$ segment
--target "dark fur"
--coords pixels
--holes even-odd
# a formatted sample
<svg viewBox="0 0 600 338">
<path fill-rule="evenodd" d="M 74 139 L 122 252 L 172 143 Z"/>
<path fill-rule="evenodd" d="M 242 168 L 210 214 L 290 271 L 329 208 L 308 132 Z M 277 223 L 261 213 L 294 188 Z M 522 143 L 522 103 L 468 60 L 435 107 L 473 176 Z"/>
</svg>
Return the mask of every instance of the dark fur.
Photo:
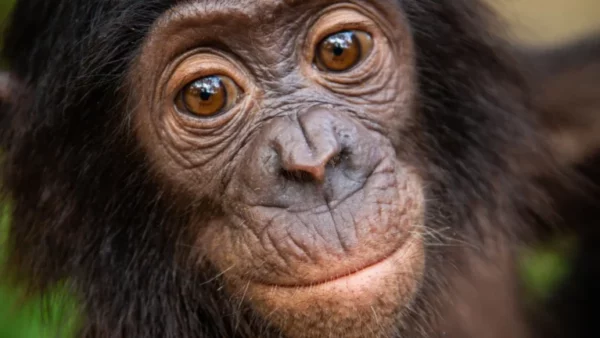
<svg viewBox="0 0 600 338">
<path fill-rule="evenodd" d="M 551 181 L 546 185 L 556 211 L 561 216 L 557 222 L 545 223 L 537 234 L 542 241 L 556 237 L 573 239 L 575 248 L 570 266 L 571 270 L 564 282 L 552 295 L 546 304 L 542 304 L 535 315 L 541 326 L 537 338 L 597 337 L 597 321 L 595 317 L 597 305 L 600 300 L 600 288 L 598 282 L 600 278 L 600 254 L 597 246 L 600 241 L 600 138 L 600 72 L 600 34 L 595 34 L 577 40 L 564 46 L 540 49 L 525 50 L 524 57 L 529 73 L 530 87 L 534 89 L 534 103 L 536 112 L 540 115 L 544 132 L 551 144 L 552 152 L 566 169 L 568 186 L 556 185 Z"/>
<path fill-rule="evenodd" d="M 60 1 L 22 0 L 17 3 L 7 35 L 4 52 L 12 72 L 24 86 L 16 91 L 11 110 L 3 107 L 2 139 L 5 147 L 3 186 L 12 204 L 10 244 L 12 274 L 42 292 L 60 281 L 67 281 L 71 291 L 80 298 L 86 318 L 81 333 L 84 337 L 198 337 L 269 336 L 265 328 L 248 311 L 239 311 L 222 292 L 209 267 L 200 274 L 189 268 L 184 259 L 189 253 L 185 226 L 193 206 L 175 202 L 171 195 L 161 190 L 130 130 L 125 77 L 143 39 L 154 20 L 173 2 L 165 0 Z M 408 0 L 401 2 L 414 31 L 419 75 L 421 158 L 426 159 L 428 227 L 444 235 L 428 249 L 428 273 L 407 336 L 413 338 L 435 326 L 434 314 L 439 311 L 447 275 L 456 267 L 461 268 L 464 255 L 474 255 L 467 246 L 441 246 L 461 241 L 477 247 L 498 237 L 518 235 L 532 216 L 544 215 L 545 200 L 526 169 L 532 166 L 553 170 L 553 163 L 545 154 L 536 116 L 531 112 L 527 85 L 503 42 L 490 34 L 493 18 L 477 0 Z M 205 201 L 204 213 L 218 212 L 218 201 Z"/>
</svg>

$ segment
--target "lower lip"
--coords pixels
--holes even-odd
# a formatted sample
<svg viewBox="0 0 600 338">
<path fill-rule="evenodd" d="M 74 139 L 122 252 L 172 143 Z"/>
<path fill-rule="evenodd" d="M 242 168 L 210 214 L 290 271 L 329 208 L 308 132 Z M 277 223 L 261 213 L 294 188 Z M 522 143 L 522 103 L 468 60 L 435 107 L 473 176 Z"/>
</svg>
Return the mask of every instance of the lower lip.
<svg viewBox="0 0 600 338">
<path fill-rule="evenodd" d="M 391 307 L 401 304 L 408 304 L 418 288 L 421 280 L 425 262 L 422 241 L 416 234 L 414 238 L 408 238 L 400 248 L 387 258 L 352 274 L 328 281 L 313 285 L 285 286 L 270 285 L 259 283 L 246 284 L 246 291 L 243 296 L 251 298 L 259 311 L 267 315 L 271 315 L 278 310 L 284 309 L 286 313 L 304 314 L 313 311 L 316 305 L 321 311 L 332 311 L 343 317 L 353 318 L 357 311 L 368 311 L 376 304 L 387 304 Z"/>
<path fill-rule="evenodd" d="M 362 294 L 369 294 L 374 288 L 374 284 L 385 283 L 392 280 L 396 281 L 399 273 L 405 273 L 408 271 L 400 271 L 408 260 L 415 259 L 412 255 L 418 251 L 418 240 L 408 239 L 399 249 L 386 258 L 351 274 L 323 282 L 304 285 L 271 285 L 259 283 L 253 285 L 255 287 L 269 293 L 284 293 L 287 291 L 291 292 L 296 296 L 306 290 L 312 294 L 334 294 L 339 292 L 346 293 L 351 292 L 353 297 Z"/>
</svg>

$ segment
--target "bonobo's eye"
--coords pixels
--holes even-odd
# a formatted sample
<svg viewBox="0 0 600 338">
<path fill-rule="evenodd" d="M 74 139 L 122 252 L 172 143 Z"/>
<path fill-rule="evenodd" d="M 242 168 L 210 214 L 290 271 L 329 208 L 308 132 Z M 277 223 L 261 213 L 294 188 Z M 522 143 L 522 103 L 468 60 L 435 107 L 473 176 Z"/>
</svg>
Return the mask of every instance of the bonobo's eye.
<svg viewBox="0 0 600 338">
<path fill-rule="evenodd" d="M 346 71 L 351 69 L 368 57 L 373 48 L 373 41 L 371 35 L 362 31 L 353 30 L 349 31 L 343 31 L 330 35 L 321 41 L 317 46 L 315 61 L 318 68 L 324 71 L 341 72 Z"/>
<path fill-rule="evenodd" d="M 197 79 L 186 85 L 177 96 L 176 101 L 177 108 L 182 112 L 185 112 L 196 116 L 205 118 L 214 116 L 225 112 L 237 103 L 240 96 L 240 90 L 236 83 L 231 78 L 220 75 L 213 75 Z"/>
</svg>

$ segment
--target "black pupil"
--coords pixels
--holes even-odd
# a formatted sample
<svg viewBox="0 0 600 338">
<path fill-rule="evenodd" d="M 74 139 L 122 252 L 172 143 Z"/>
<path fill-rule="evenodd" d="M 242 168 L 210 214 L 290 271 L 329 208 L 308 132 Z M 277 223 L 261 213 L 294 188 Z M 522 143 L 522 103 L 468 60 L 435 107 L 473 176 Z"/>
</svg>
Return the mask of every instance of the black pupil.
<svg viewBox="0 0 600 338">
<path fill-rule="evenodd" d="M 200 94 L 200 98 L 204 101 L 206 101 L 210 99 L 213 94 L 214 93 L 209 92 L 204 88 L 203 88 Z"/>
<path fill-rule="evenodd" d="M 328 43 L 332 48 L 333 55 L 337 57 L 342 56 L 345 51 L 351 47 L 354 42 L 354 36 L 353 32 L 342 32 L 332 36 L 328 39 Z"/>
<path fill-rule="evenodd" d="M 219 76 L 211 76 L 210 77 L 206 77 L 197 81 L 192 84 L 190 89 L 203 101 L 209 101 L 213 95 L 217 94 L 222 88 L 222 82 Z"/>
<path fill-rule="evenodd" d="M 338 45 L 337 44 L 334 48 L 334 54 L 337 56 L 341 56 L 343 54 L 344 50 L 344 48 Z"/>
</svg>

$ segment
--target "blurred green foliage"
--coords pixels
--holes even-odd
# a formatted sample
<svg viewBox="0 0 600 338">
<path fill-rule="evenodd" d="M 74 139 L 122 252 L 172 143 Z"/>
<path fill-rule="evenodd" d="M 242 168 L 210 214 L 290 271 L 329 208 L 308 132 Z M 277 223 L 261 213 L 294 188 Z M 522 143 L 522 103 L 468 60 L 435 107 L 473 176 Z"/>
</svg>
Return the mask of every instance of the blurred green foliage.
<svg viewBox="0 0 600 338">
<path fill-rule="evenodd" d="M 43 302 L 39 300 L 26 300 L 23 290 L 8 285 L 0 273 L 0 338 L 19 338 L 70 337 L 73 326 L 73 310 L 67 310 L 74 304 L 63 296 L 61 292 L 57 292 L 48 300 Z M 0 205 L 0 263 L 4 263 L 6 245 L 5 240 L 8 229 L 9 217 L 6 206 Z M 8 14 L 15 0 L 0 0 L 0 30 L 3 31 L 8 21 Z M 0 67 L 6 66 L 0 59 Z M 2 37 L 0 33 L 0 47 L 2 43 Z"/>
<path fill-rule="evenodd" d="M 7 17 L 9 12 L 12 7 L 14 0 L 0 0 L 0 30 L 4 31 L 4 27 L 7 21 Z M 0 33 L 0 47 L 2 44 L 2 36 Z"/>
<path fill-rule="evenodd" d="M 13 287 L 9 287 L 5 281 L 0 280 L 0 338 L 32 338 L 55 337 L 69 337 L 73 327 L 73 316 L 69 316 L 69 307 L 73 304 L 58 292 L 50 301 L 43 302 L 36 300 L 27 300 L 22 291 Z M 7 207 L 0 209 L 0 248 L 3 248 L 9 221 Z M 0 249 L 0 262 L 4 261 L 3 253 Z"/>
<path fill-rule="evenodd" d="M 521 257 L 520 266 L 520 270 L 525 290 L 531 302 L 538 303 L 542 300 L 549 298 L 560 283 L 568 274 L 570 270 L 570 265 L 569 263 L 575 254 L 577 246 L 575 239 L 569 238 L 561 238 L 549 243 L 545 243 L 537 247 L 524 250 Z"/>
<path fill-rule="evenodd" d="M 4 20 L 12 7 L 14 2 L 14 0 L 0 0 L 0 22 L 4 22 Z"/>
<path fill-rule="evenodd" d="M 0 1 L 0 17 L 4 18 L 9 11 L 12 6 L 14 2 L 14 0 L 4 0 Z"/>
</svg>

